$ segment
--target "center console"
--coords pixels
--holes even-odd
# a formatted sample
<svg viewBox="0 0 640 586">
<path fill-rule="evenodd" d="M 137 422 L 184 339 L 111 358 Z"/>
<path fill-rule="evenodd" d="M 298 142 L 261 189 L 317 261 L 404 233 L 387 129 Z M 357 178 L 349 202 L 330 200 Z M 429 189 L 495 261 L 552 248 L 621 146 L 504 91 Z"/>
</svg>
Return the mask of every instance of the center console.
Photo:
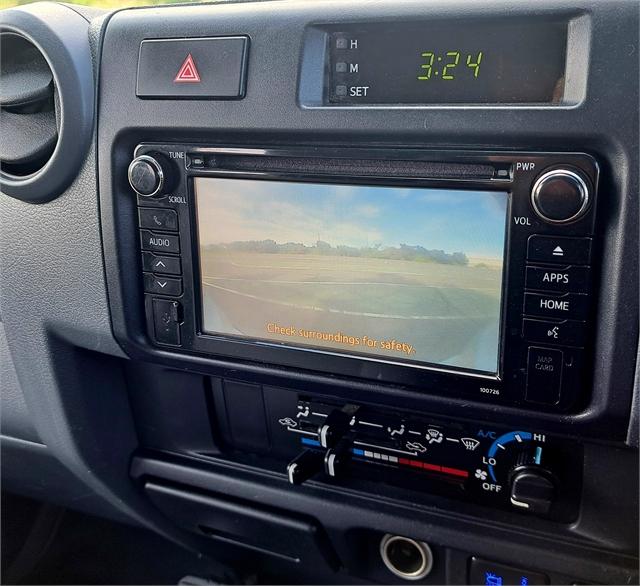
<svg viewBox="0 0 640 586">
<path fill-rule="evenodd" d="M 247 560 L 262 556 L 307 581 L 309 568 L 381 582 L 402 578 L 431 583 L 566 583 L 634 576 L 637 512 L 615 495 L 637 491 L 629 433 L 637 327 L 637 211 L 631 200 L 630 152 L 602 138 L 623 132 L 602 103 L 618 103 L 608 84 L 629 74 L 608 32 L 613 16 L 598 7 L 520 6 L 511 13 L 433 2 L 371 8 L 371 15 L 343 3 L 330 20 L 319 3 L 284 5 L 272 15 L 269 2 L 215 6 L 174 9 L 115 14 L 109 22 L 101 50 L 113 64 L 100 70 L 101 88 L 124 82 L 130 91 L 119 101 L 102 89 L 100 107 L 104 123 L 98 129 L 103 245 L 113 333 L 130 360 L 125 371 L 140 444 L 128 472 L 138 488 L 162 515 L 208 548 Z M 611 531 L 603 529 L 604 516 L 616 520 Z"/>
<path fill-rule="evenodd" d="M 126 175 L 137 196 L 140 255 L 147 334 L 153 344 L 173 351 L 231 358 L 397 384 L 424 393 L 546 410 L 574 410 L 589 401 L 589 381 L 585 367 L 592 350 L 587 343 L 592 311 L 592 272 L 598 255 L 595 237 L 598 167 L 593 157 L 577 154 L 430 153 L 424 150 L 235 149 L 171 144 L 138 145 Z M 578 514 L 581 472 L 579 443 L 549 437 L 535 430 L 479 426 L 364 407 L 356 404 L 326 403 L 288 393 L 265 393 L 266 418 L 253 406 L 252 425 L 268 428 L 264 440 L 278 456 L 293 458 L 286 469 L 290 483 L 298 484 L 317 475 L 362 477 L 568 521 Z M 219 408 L 238 403 L 226 386 Z M 232 411 L 226 416 L 227 425 L 237 417 Z"/>
</svg>

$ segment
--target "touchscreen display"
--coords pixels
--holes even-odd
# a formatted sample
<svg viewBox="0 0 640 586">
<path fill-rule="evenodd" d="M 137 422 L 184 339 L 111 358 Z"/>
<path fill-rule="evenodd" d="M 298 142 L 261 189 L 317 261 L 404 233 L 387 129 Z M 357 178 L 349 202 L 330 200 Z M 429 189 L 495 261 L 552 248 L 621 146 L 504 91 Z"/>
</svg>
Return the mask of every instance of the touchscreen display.
<svg viewBox="0 0 640 586">
<path fill-rule="evenodd" d="M 207 333 L 309 348 L 335 353 L 364 355 L 379 360 L 494 373 L 498 372 L 502 290 L 508 193 L 501 192 L 303 183 L 204 177 L 195 179 L 202 302 L 202 330 Z"/>
</svg>

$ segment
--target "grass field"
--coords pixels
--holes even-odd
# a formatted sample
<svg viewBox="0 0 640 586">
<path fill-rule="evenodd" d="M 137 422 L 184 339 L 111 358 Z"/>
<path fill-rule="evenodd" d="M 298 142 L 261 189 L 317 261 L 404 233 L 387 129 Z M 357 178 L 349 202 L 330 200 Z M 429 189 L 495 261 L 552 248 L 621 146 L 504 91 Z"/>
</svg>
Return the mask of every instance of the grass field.
<svg viewBox="0 0 640 586">
<path fill-rule="evenodd" d="M 207 331 L 235 334 L 285 343 L 329 347 L 396 358 L 436 363 L 492 372 L 496 369 L 501 278 L 501 263 L 462 266 L 408 261 L 321 255 L 269 254 L 205 250 L 202 255 L 204 326 Z"/>
</svg>

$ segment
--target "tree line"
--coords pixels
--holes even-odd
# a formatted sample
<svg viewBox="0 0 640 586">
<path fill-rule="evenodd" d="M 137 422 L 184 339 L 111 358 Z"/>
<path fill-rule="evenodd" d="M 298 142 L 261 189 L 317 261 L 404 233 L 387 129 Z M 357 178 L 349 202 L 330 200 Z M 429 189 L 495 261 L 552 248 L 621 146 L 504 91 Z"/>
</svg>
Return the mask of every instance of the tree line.
<svg viewBox="0 0 640 586">
<path fill-rule="evenodd" d="M 212 244 L 204 247 L 208 250 L 220 250 L 280 254 L 313 254 L 317 255 L 400 260 L 458 265 L 468 265 L 469 261 L 465 253 L 461 252 L 448 253 L 439 249 L 428 249 L 419 245 L 413 245 L 401 244 L 397 247 L 383 247 L 379 245 L 367 247 L 356 247 L 345 245 L 332 246 L 329 242 L 319 240 L 313 245 L 309 246 L 299 243 L 289 242 L 280 244 L 270 238 L 265 240 L 235 241 L 230 243 L 218 244 Z"/>
</svg>

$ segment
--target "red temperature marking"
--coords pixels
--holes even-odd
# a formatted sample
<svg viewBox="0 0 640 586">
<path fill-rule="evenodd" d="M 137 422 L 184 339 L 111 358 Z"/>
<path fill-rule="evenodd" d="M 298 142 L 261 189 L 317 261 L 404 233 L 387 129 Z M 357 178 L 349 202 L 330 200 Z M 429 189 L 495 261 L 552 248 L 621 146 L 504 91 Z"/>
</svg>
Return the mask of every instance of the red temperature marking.
<svg viewBox="0 0 640 586">
<path fill-rule="evenodd" d="M 444 467 L 443 465 L 442 470 L 442 472 L 445 473 L 456 476 L 467 478 L 470 474 L 466 471 L 454 468 Z"/>
<path fill-rule="evenodd" d="M 444 466 L 436 465 L 404 458 L 399 458 L 398 463 L 402 465 L 416 468 L 420 468 L 425 470 L 442 473 L 464 478 L 468 478 L 469 474 L 468 471 Z"/>
</svg>

